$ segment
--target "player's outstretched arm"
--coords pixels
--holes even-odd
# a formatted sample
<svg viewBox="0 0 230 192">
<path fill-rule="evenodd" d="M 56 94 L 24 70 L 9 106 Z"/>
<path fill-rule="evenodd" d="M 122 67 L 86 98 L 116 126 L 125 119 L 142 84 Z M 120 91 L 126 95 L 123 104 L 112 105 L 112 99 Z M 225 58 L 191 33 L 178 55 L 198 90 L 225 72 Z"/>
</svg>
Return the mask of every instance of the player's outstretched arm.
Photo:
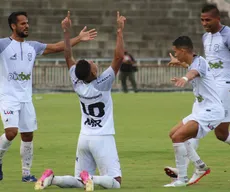
<svg viewBox="0 0 230 192">
<path fill-rule="evenodd" d="M 175 83 L 175 86 L 180 87 L 184 87 L 187 83 L 188 82 L 201 75 L 199 73 L 197 70 L 190 70 L 186 75 L 180 78 L 175 77 L 170 80 Z"/>
<path fill-rule="evenodd" d="M 79 35 L 75 37 L 70 40 L 70 45 L 73 46 L 74 46 L 82 41 L 87 41 L 94 40 L 97 35 L 97 33 L 95 29 L 92 29 L 87 31 L 87 27 L 86 26 L 80 31 Z M 55 53 L 59 52 L 64 51 L 64 41 L 63 41 L 52 44 L 47 44 L 47 46 L 45 50 L 44 51 L 43 55 L 46 54 Z"/>
<path fill-rule="evenodd" d="M 71 20 L 70 19 L 70 14 L 69 10 L 67 16 L 62 22 L 62 27 L 64 34 L 64 54 L 67 65 L 69 69 L 75 64 L 75 61 L 72 55 L 72 49 L 70 39 Z"/>
<path fill-rule="evenodd" d="M 123 33 L 124 25 L 126 18 L 124 16 L 120 16 L 120 14 L 121 13 L 117 12 L 117 33 L 116 46 L 114 56 L 114 58 L 111 65 L 116 75 L 117 74 L 119 70 L 122 63 L 123 58 L 124 54 L 124 50 Z"/>
</svg>

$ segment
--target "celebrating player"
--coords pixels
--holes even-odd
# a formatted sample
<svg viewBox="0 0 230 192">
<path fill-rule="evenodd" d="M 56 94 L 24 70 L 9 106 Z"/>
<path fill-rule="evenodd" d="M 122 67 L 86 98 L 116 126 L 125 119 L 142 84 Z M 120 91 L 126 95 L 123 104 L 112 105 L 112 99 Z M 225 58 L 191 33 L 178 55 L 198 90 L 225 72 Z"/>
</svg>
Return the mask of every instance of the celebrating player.
<svg viewBox="0 0 230 192">
<path fill-rule="evenodd" d="M 64 52 L 67 65 L 69 69 L 70 75 L 74 89 L 80 100 L 81 111 L 82 115 L 81 124 L 81 131 L 79 136 L 76 156 L 75 171 L 75 176 L 54 176 L 53 171 L 49 169 L 44 172 L 42 176 L 35 185 L 35 189 L 43 189 L 50 185 L 56 185 L 60 187 L 67 188 L 73 187 L 78 188 L 86 187 L 86 191 L 92 191 L 95 183 L 106 188 L 120 188 L 121 182 L 121 170 L 114 137 L 113 105 L 112 103 L 111 92 L 112 85 L 121 65 L 124 53 L 123 34 L 124 25 L 126 18 L 117 12 L 117 37 L 114 58 L 110 67 L 101 74 L 102 75 L 97 76 L 98 69 L 96 64 L 92 61 L 83 60 L 75 61 L 72 56 L 72 52 L 70 44 L 70 34 L 71 24 L 70 15 L 69 11 L 67 17 L 63 20 L 62 25 L 64 32 L 65 50 Z M 96 166 L 99 170 L 101 176 L 95 176 Z"/>
<path fill-rule="evenodd" d="M 204 58 L 199 56 L 194 55 L 193 50 L 193 44 L 190 38 L 186 36 L 181 36 L 176 39 L 173 43 L 173 49 L 175 53 L 176 58 L 181 62 L 185 62 L 189 65 L 187 74 L 181 78 L 176 77 L 171 80 L 175 82 L 175 86 L 184 87 L 186 83 L 190 82 L 193 87 L 193 92 L 196 99 L 193 105 L 192 113 L 188 116 L 183 119 L 179 124 L 172 128 L 170 133 L 170 137 L 172 140 L 175 153 L 176 165 L 178 171 L 178 175 L 176 180 L 171 183 L 163 186 L 166 187 L 179 187 L 193 184 L 193 183 L 197 182 L 200 177 L 198 177 L 192 182 L 191 180 L 188 184 L 186 156 L 193 162 L 199 174 L 204 176 L 210 172 L 210 170 L 206 165 L 200 158 L 188 140 L 192 138 L 201 138 L 205 137 L 207 133 L 216 128 L 221 122 L 224 118 L 224 109 L 220 98 L 217 91 L 217 87 L 212 73 L 208 64 Z"/>
<path fill-rule="evenodd" d="M 230 28 L 221 24 L 220 21 L 220 14 L 218 9 L 216 5 L 210 4 L 206 4 L 208 5 L 203 6 L 201 13 L 201 22 L 206 32 L 203 36 L 203 40 L 204 50 L 206 58 L 215 78 L 215 81 L 217 85 L 217 89 L 224 106 L 225 112 L 225 117 L 219 126 L 214 131 L 216 136 L 219 140 L 224 142 L 230 145 L 230 137 L 228 128 L 230 123 L 230 71 Z M 170 167 L 166 167 L 165 170 L 168 176 L 176 178 L 177 176 L 178 170 L 174 168 Z M 189 182 L 194 182 L 203 176 L 197 169 L 192 177 Z M 171 61 L 168 65 L 181 65 L 186 68 L 186 63 L 179 63 L 171 54 Z M 198 147 L 198 140 L 191 140 L 195 149 Z"/>
<path fill-rule="evenodd" d="M 21 143 L 20 152 L 22 160 L 22 182 L 34 182 L 38 180 L 30 174 L 30 169 L 32 165 L 33 153 L 33 133 L 37 128 L 37 124 L 35 110 L 32 101 L 32 71 L 35 59 L 37 55 L 42 55 L 59 52 L 64 50 L 64 41 L 53 44 L 45 44 L 34 41 L 26 41 L 25 39 L 29 34 L 29 26 L 27 14 L 26 12 L 13 12 L 8 19 L 9 26 L 12 31 L 12 35 L 6 38 L 0 39 L 0 69 L 1 73 L 0 78 L 0 111 L 5 132 L 0 138 L 0 180 L 3 180 L 2 164 L 2 160 L 5 153 L 8 149 L 19 131 L 21 135 Z M 95 30 L 86 31 L 84 28 L 79 35 L 71 40 L 71 47 L 82 41 L 93 40 L 96 35 Z"/>
</svg>

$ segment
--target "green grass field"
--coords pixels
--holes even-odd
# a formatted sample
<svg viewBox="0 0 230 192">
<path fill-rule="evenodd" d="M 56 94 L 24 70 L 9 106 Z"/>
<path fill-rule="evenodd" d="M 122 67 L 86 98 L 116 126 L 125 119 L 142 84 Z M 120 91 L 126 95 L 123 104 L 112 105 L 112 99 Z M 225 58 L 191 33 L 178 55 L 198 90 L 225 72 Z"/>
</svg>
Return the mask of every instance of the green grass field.
<svg viewBox="0 0 230 192">
<path fill-rule="evenodd" d="M 205 138 L 200 141 L 199 153 L 203 160 L 210 166 L 212 170 L 211 174 L 205 177 L 198 184 L 188 187 L 171 189 L 161 187 L 170 181 L 165 175 L 163 171 L 164 166 L 169 165 L 175 166 L 174 155 L 172 145 L 168 135 L 169 130 L 182 118 L 190 113 L 192 104 L 194 99 L 192 93 L 149 93 L 127 94 L 115 93 L 113 95 L 115 126 L 116 128 L 116 139 L 123 175 L 122 188 L 117 191 L 126 192 L 138 191 L 143 192 L 157 192 L 176 191 L 182 192 L 189 191 L 200 192 L 207 191 L 212 192 L 229 191 L 230 185 L 230 146 L 216 140 L 212 132 Z M 45 168 L 52 168 L 56 175 L 73 175 L 74 171 L 75 155 L 77 140 L 80 128 L 80 110 L 77 95 L 72 94 L 44 94 L 34 95 L 34 103 L 36 108 L 39 130 L 35 132 L 34 149 L 34 157 L 32 173 L 39 177 Z M 4 180 L 0 182 L 0 192 L 27 192 L 34 191 L 34 183 L 21 183 L 21 165 L 19 152 L 20 140 L 18 136 L 4 158 Z M 55 186 L 52 186 L 44 191 L 83 191 L 83 189 L 61 189 Z M 189 177 L 192 173 L 192 166 L 189 167 Z M 107 191 L 97 187 L 95 191 Z M 4 131 L 1 126 L 1 133 Z"/>
</svg>

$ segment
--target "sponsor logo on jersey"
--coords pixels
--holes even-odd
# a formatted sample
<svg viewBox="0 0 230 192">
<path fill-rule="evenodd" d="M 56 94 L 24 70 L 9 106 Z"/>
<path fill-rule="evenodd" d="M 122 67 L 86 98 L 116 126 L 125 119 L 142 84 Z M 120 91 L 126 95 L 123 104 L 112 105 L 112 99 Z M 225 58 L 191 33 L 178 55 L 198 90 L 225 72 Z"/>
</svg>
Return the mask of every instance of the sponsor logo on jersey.
<svg viewBox="0 0 230 192">
<path fill-rule="evenodd" d="M 11 73 L 9 73 L 8 77 L 8 81 L 14 80 L 17 81 L 26 81 L 31 79 L 31 73 L 27 74 L 25 74 L 22 72 L 19 74 L 15 72 Z"/>
<path fill-rule="evenodd" d="M 15 53 L 14 55 L 10 57 L 10 60 L 17 60 L 17 54 Z"/>
<path fill-rule="evenodd" d="M 223 62 L 221 61 L 217 62 L 214 63 L 210 62 L 208 63 L 211 69 L 215 68 L 213 69 L 223 68 Z"/>
<path fill-rule="evenodd" d="M 199 103 L 203 101 L 205 99 L 200 95 L 196 96 L 196 97 Z"/>
<path fill-rule="evenodd" d="M 85 126 L 87 124 L 91 126 L 92 127 L 98 127 L 96 126 L 101 127 L 103 126 L 100 124 L 101 122 L 101 120 L 95 120 L 91 118 L 86 118 L 88 119 L 84 122 Z"/>
<path fill-rule="evenodd" d="M 6 115 L 10 115 L 13 114 L 13 111 L 9 110 L 4 110 L 4 114 Z"/>
<path fill-rule="evenodd" d="M 109 75 L 105 77 L 99 81 L 97 81 L 97 85 L 98 84 L 102 83 L 111 77 L 110 73 Z"/>
</svg>

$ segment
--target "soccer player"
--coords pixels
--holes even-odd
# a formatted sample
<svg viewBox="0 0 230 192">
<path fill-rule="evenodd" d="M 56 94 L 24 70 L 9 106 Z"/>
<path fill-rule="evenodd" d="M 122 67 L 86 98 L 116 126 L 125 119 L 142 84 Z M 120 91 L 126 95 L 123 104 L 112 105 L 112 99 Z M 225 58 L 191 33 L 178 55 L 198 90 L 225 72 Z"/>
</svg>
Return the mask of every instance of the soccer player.
<svg viewBox="0 0 230 192">
<path fill-rule="evenodd" d="M 120 16 L 119 12 L 117 12 L 117 37 L 114 58 L 110 67 L 101 74 L 102 75 L 97 76 L 98 71 L 97 66 L 93 61 L 83 60 L 75 61 L 72 56 L 72 52 L 70 44 L 70 33 L 71 23 L 69 11 L 67 17 L 63 20 L 62 25 L 64 32 L 65 49 L 64 53 L 67 65 L 69 69 L 70 75 L 74 89 L 79 98 L 80 102 L 82 116 L 81 121 L 81 130 L 78 141 L 78 145 L 76 154 L 75 171 L 75 176 L 55 176 L 51 169 L 46 170 L 36 184 L 34 189 L 43 189 L 51 185 L 56 185 L 63 188 L 68 188 L 72 187 L 79 188 L 85 187 L 87 191 L 92 191 L 95 183 L 105 188 L 120 188 L 121 182 L 121 170 L 114 137 L 115 132 L 114 128 L 113 111 L 113 107 L 111 95 L 111 88 L 122 62 L 124 54 L 123 35 L 124 24 L 126 19 L 124 16 Z M 95 171 L 97 167 L 101 176 L 95 176 Z"/>
<path fill-rule="evenodd" d="M 35 41 L 26 41 L 25 39 L 29 34 L 29 26 L 27 14 L 26 12 L 13 12 L 8 18 L 9 27 L 13 31 L 10 37 L 0 39 L 0 111 L 5 133 L 0 136 L 0 180 L 3 180 L 2 164 L 2 160 L 5 153 L 9 148 L 13 140 L 19 131 L 21 138 L 20 154 L 22 159 L 22 182 L 33 182 L 38 180 L 35 177 L 31 175 L 30 170 L 32 165 L 33 153 L 33 133 L 37 128 L 37 124 L 35 110 L 32 101 L 32 71 L 35 59 L 37 55 L 44 55 L 59 52 L 64 50 L 64 41 L 52 44 L 45 44 Z M 94 39 L 96 32 L 95 30 L 86 31 L 85 27 L 76 38 L 71 39 L 71 47 L 82 41 L 86 41 Z"/>
<path fill-rule="evenodd" d="M 218 94 L 215 81 L 213 75 L 207 62 L 203 57 L 194 55 L 193 50 L 193 44 L 190 38 L 186 36 L 181 36 L 176 39 L 173 43 L 173 48 L 176 57 L 180 62 L 184 62 L 188 64 L 188 71 L 185 76 L 180 78 L 175 77 L 171 80 L 175 82 L 175 86 L 182 87 L 189 82 L 193 87 L 193 93 L 196 99 L 193 105 L 192 113 L 183 119 L 179 124 L 172 128 L 170 135 L 171 140 L 172 140 L 175 153 L 176 165 L 178 172 L 178 178 L 171 183 L 163 186 L 166 187 L 177 187 L 186 186 L 188 181 L 187 172 L 186 156 L 188 155 L 189 159 L 193 162 L 195 166 L 198 171 L 204 174 L 208 174 L 210 170 L 204 162 L 200 158 L 188 140 L 192 138 L 202 138 L 206 136 L 210 131 L 215 129 L 222 121 L 224 118 L 224 109 L 220 98 Z M 189 185 L 193 184 L 192 182 L 188 182 Z"/>
<path fill-rule="evenodd" d="M 204 50 L 206 58 L 215 78 L 215 81 L 217 85 L 217 89 L 224 106 L 225 112 L 225 117 L 219 126 L 214 131 L 217 138 L 218 139 L 230 145 L 230 137 L 228 128 L 230 123 L 230 66 L 230 28 L 221 24 L 220 21 L 220 13 L 216 5 L 212 4 L 207 4 L 203 6 L 201 13 L 201 22 L 206 32 L 203 36 L 203 40 Z M 167 175 L 171 177 L 177 177 L 177 169 L 170 167 L 166 167 L 165 170 Z M 176 61 L 176 59 L 171 56 L 171 65 L 180 65 L 186 67 L 185 63 L 181 64 L 180 62 Z M 191 182 L 195 182 L 193 178 L 191 178 Z M 200 174 L 196 171 L 195 171 L 196 175 Z M 191 142 L 196 142 L 195 140 Z"/>
</svg>

